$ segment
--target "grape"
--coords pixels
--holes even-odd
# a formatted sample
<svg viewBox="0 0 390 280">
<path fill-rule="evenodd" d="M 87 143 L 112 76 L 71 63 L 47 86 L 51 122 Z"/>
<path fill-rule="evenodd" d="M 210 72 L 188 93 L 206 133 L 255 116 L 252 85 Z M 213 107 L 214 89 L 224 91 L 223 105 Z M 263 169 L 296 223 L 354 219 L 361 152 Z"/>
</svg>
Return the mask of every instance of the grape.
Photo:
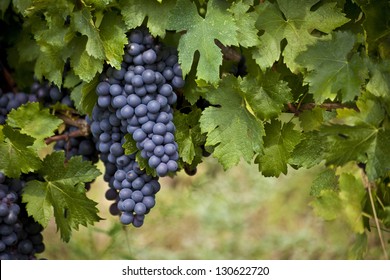
<svg viewBox="0 0 390 280">
<path fill-rule="evenodd" d="M 142 104 L 138 105 L 135 109 L 135 114 L 137 117 L 141 117 L 146 115 L 148 111 L 147 106 L 145 104 Z"/>
<path fill-rule="evenodd" d="M 167 131 L 167 126 L 162 123 L 156 123 L 153 127 L 153 133 L 159 135 L 165 135 L 165 134 Z"/>
<path fill-rule="evenodd" d="M 160 94 L 166 97 L 169 97 L 172 93 L 172 86 L 168 84 L 165 84 L 160 87 L 159 92 Z"/>
<path fill-rule="evenodd" d="M 148 69 L 148 70 L 143 71 L 142 74 L 142 78 L 144 83 L 147 84 L 152 84 L 154 83 L 156 79 L 155 72 L 151 70 Z"/>
<path fill-rule="evenodd" d="M 161 107 L 159 102 L 155 100 L 151 100 L 151 101 L 147 103 L 147 108 L 149 112 L 153 113 L 157 113 L 159 112 Z"/>
<path fill-rule="evenodd" d="M 107 95 L 110 93 L 110 84 L 106 82 L 101 82 L 97 85 L 96 92 L 98 96 Z"/>
<path fill-rule="evenodd" d="M 142 49 L 142 46 L 140 44 L 134 43 L 130 43 L 128 47 L 128 54 L 129 54 L 133 57 L 134 57 L 141 53 Z"/>
<path fill-rule="evenodd" d="M 120 108 L 124 107 L 127 103 L 127 101 L 126 97 L 122 95 L 117 95 L 119 96 L 115 96 L 112 101 L 112 106 L 115 108 Z"/>
<path fill-rule="evenodd" d="M 62 98 L 63 97 L 61 92 L 60 91 L 58 87 L 52 87 L 50 90 L 49 95 L 50 93 L 50 98 L 55 102 L 60 101 Z"/>
<path fill-rule="evenodd" d="M 134 210 L 135 206 L 136 205 L 134 200 L 130 198 L 123 200 L 122 204 L 122 208 L 124 212 L 132 212 Z"/>
<path fill-rule="evenodd" d="M 145 196 L 142 201 L 142 203 L 147 207 L 145 208 L 150 209 L 154 207 L 155 205 L 155 199 L 153 197 L 149 196 Z"/>
<path fill-rule="evenodd" d="M 138 88 L 144 85 L 144 83 L 143 79 L 141 75 L 134 75 L 134 76 L 131 81 L 131 82 L 134 87 L 138 87 Z"/>
<path fill-rule="evenodd" d="M 120 217 L 120 220 L 122 224 L 127 225 L 131 224 L 134 220 L 134 218 L 133 214 L 127 212 L 123 212 Z"/>
<path fill-rule="evenodd" d="M 141 202 L 139 202 L 135 204 L 134 211 L 137 215 L 142 215 L 146 213 L 147 209 L 147 207 Z"/>
<path fill-rule="evenodd" d="M 144 63 L 148 64 L 152 64 L 156 62 L 157 56 L 154 50 L 152 49 L 150 49 L 142 53 L 142 58 L 144 62 Z"/>
</svg>

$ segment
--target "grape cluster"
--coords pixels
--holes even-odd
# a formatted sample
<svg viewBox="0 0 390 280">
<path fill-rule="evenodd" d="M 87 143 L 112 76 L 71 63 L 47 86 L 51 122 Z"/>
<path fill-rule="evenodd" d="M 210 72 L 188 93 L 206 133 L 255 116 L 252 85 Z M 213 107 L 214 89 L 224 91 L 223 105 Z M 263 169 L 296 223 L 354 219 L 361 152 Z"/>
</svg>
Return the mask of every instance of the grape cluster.
<svg viewBox="0 0 390 280">
<path fill-rule="evenodd" d="M 108 68 L 101 76 L 101 80 L 96 89 L 98 100 L 92 115 L 91 131 L 97 140 L 96 146 L 101 153 L 101 158 L 106 168 L 104 179 L 109 182 L 110 188 L 106 193 L 106 197 L 115 201 L 110 209 L 112 213 L 121 213 L 120 221 L 124 224 L 132 224 L 137 227 L 142 225 L 144 217 L 155 204 L 155 196 L 160 188 L 157 177 L 152 177 L 139 167 L 135 154 L 125 155 L 122 146 L 124 142 L 124 135 L 131 134 L 141 155 L 156 172 L 159 177 L 165 176 L 170 172 L 176 171 L 178 167 L 177 162 L 179 156 L 177 150 L 178 146 L 174 139 L 175 127 L 173 123 L 172 105 L 176 103 L 177 97 L 173 89 L 185 86 L 176 51 L 164 48 L 155 42 L 154 38 L 145 30 L 138 29 L 132 31 L 129 37 L 129 43 L 126 48 L 121 69 Z"/>
<path fill-rule="evenodd" d="M 34 178 L 14 179 L 7 178 L 4 174 L 0 172 L 0 260 L 13 259 L 36 259 L 35 254 L 43 252 L 45 248 L 43 241 L 43 237 L 41 233 L 43 229 L 41 225 L 28 216 L 24 204 L 22 204 L 20 199 L 22 190 L 25 184 L 26 180 L 30 180 Z"/>
<path fill-rule="evenodd" d="M 5 93 L 4 94 L 0 88 L 0 125 L 1 125 L 5 124 L 6 118 L 9 112 L 13 109 L 15 109 L 24 104 L 28 102 L 37 102 L 38 100 L 35 94 L 28 94 L 21 92 L 16 94 L 12 92 Z"/>
<path fill-rule="evenodd" d="M 38 82 L 40 81 L 35 80 L 31 86 L 30 91 L 32 95 L 35 95 L 38 100 L 46 106 L 46 107 L 54 104 L 58 102 L 67 106 L 71 108 L 74 107 L 74 104 L 70 97 L 69 93 L 66 91 L 61 90 L 56 86 L 51 84 L 46 81 Z"/>
</svg>

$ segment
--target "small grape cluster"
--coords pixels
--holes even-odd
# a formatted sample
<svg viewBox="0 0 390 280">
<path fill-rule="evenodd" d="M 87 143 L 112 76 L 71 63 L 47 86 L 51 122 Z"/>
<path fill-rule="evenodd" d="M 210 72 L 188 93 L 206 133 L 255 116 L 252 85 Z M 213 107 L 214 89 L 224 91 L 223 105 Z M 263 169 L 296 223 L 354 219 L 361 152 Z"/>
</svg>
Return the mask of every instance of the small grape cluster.
<svg viewBox="0 0 390 280">
<path fill-rule="evenodd" d="M 36 96 L 37 99 L 47 107 L 48 106 L 55 104 L 57 102 L 59 102 L 71 108 L 75 107 L 74 106 L 74 104 L 70 97 L 69 93 L 66 91 L 61 90 L 61 89 L 56 86 L 51 84 L 46 81 L 42 81 L 42 82 L 35 80 L 31 86 L 30 90 L 31 94 Z"/>
<path fill-rule="evenodd" d="M 1 89 L 0 90 L 0 125 L 1 125 L 5 124 L 6 118 L 9 112 L 13 109 L 15 109 L 24 104 L 28 102 L 37 102 L 38 100 L 35 94 L 29 94 L 21 92 L 15 94 L 14 92 L 3 93 Z"/>
<path fill-rule="evenodd" d="M 101 153 L 101 157 L 106 169 L 104 178 L 109 184 L 111 189 L 106 192 L 106 197 L 115 201 L 110 209 L 112 213 L 121 213 L 120 221 L 124 224 L 132 224 L 137 227 L 142 225 L 144 217 L 155 204 L 155 196 L 161 187 L 157 179 L 178 169 L 177 161 L 179 157 L 177 144 L 174 137 L 175 129 L 173 122 L 172 105 L 178 100 L 174 89 L 183 87 L 184 83 L 176 51 L 171 49 L 164 48 L 156 42 L 146 29 L 136 29 L 130 33 L 129 42 L 126 47 L 121 69 L 118 70 L 110 67 L 101 75 L 101 80 L 96 89 L 98 100 L 92 115 L 91 131 L 97 140 L 97 148 Z M 124 137 L 127 133 L 131 134 L 141 155 L 148 163 L 150 167 L 156 170 L 157 177 L 153 177 L 147 174 L 145 170 L 141 170 L 136 160 L 136 154 L 125 155 L 122 146 L 125 142 Z"/>
<path fill-rule="evenodd" d="M 32 218 L 28 216 L 24 204 L 21 203 L 21 193 L 25 184 L 26 180 L 30 180 L 34 178 L 30 176 L 19 179 L 15 179 L 7 178 L 4 174 L 0 172 L 0 260 L 15 259 L 34 259 L 36 258 L 35 254 L 43 252 L 45 248 L 43 241 L 43 237 L 41 233 L 43 227 Z"/>
</svg>

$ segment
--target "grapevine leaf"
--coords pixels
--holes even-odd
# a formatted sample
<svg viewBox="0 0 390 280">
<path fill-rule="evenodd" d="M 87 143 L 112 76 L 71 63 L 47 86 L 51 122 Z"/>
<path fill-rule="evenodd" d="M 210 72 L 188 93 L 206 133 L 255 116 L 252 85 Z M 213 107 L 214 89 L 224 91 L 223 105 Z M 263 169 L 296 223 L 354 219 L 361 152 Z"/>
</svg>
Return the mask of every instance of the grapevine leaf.
<svg viewBox="0 0 390 280">
<path fill-rule="evenodd" d="M 127 134 L 123 137 L 125 138 L 125 143 L 121 146 L 124 148 L 126 156 L 127 155 L 128 155 L 136 153 L 138 150 L 137 146 L 136 148 L 136 143 L 133 139 L 131 134 Z"/>
<path fill-rule="evenodd" d="M 387 144 L 390 139 L 390 131 L 380 126 L 384 118 L 384 111 L 379 101 L 364 96 L 356 102 L 360 112 L 350 109 L 339 109 L 337 118 L 332 121 L 332 125 L 323 126 L 321 131 L 328 140 L 329 146 L 326 157 L 327 164 L 331 164 L 342 165 L 350 161 L 356 161 L 366 163 L 366 172 L 371 181 L 387 173 L 390 169 L 390 160 L 387 156 L 390 152 L 390 148 Z"/>
<path fill-rule="evenodd" d="M 218 88 L 211 90 L 206 94 L 206 98 L 214 105 L 209 107 L 204 110 L 200 119 L 200 124 L 202 133 L 207 133 L 206 146 L 216 146 L 213 154 L 223 166 L 225 170 L 237 164 L 242 156 L 246 162 L 250 162 L 255 154 L 261 152 L 263 144 L 264 128 L 263 123 L 250 112 L 248 110 L 245 102 L 240 94 L 239 84 L 237 79 L 231 76 L 227 76 L 222 81 Z"/>
<path fill-rule="evenodd" d="M 50 193 L 45 187 L 43 182 L 35 180 L 33 181 L 29 181 L 24 189 L 22 197 L 24 203 L 26 203 L 26 209 L 29 214 L 30 215 L 45 228 L 48 224 L 51 218 L 53 217 L 54 213 L 51 200 L 52 200 Z"/>
<path fill-rule="evenodd" d="M 123 52 L 123 48 L 127 41 L 126 33 L 126 28 L 121 18 L 113 12 L 110 12 L 105 14 L 101 23 L 100 27 L 100 34 L 102 41 L 103 46 L 105 53 L 107 63 L 115 68 L 120 69 L 122 60 Z"/>
<path fill-rule="evenodd" d="M 235 20 L 238 28 L 237 33 L 237 38 L 241 46 L 248 48 L 259 44 L 258 31 L 255 27 L 255 23 L 257 18 L 257 14 L 255 11 L 249 12 L 247 11 L 250 9 L 252 1 L 244 1 L 242 2 L 233 3 L 229 10 L 232 13 Z"/>
<path fill-rule="evenodd" d="M 27 135 L 23 134 L 19 131 L 7 125 L 4 125 L 2 131 L 3 139 L 0 143 L 0 171 L 4 173 L 8 177 L 15 178 L 19 178 L 21 173 L 26 173 L 35 171 L 41 167 L 41 161 L 35 149 L 31 147 L 33 144 L 35 139 Z"/>
<path fill-rule="evenodd" d="M 281 42 L 286 38 L 287 44 L 282 52 L 284 60 L 288 67 L 294 72 L 299 68 L 295 60 L 298 54 L 305 50 L 307 46 L 313 44 L 318 38 L 311 34 L 313 30 L 318 30 L 324 33 L 329 33 L 333 30 L 349 21 L 336 7 L 337 3 L 325 3 L 313 10 L 313 6 L 317 4 L 320 0 L 299 0 L 295 1 L 285 0 L 278 0 L 276 4 L 268 1 L 257 6 L 258 19 L 256 23 L 256 27 L 265 33 L 260 37 L 260 43 L 253 55 L 260 67 L 264 69 L 273 65 L 273 63 L 279 59 L 281 52 Z"/>
<path fill-rule="evenodd" d="M 364 256 L 367 251 L 368 240 L 367 239 L 367 234 L 365 233 L 361 234 L 357 234 L 356 237 L 356 238 L 349 252 L 348 253 L 348 258 L 351 259 L 363 259 Z"/>
<path fill-rule="evenodd" d="M 379 45 L 389 37 L 390 33 L 390 26 L 389 19 L 390 7 L 388 2 L 384 1 L 356 1 L 360 6 L 364 14 L 364 20 L 363 24 L 366 46 L 369 53 L 374 52 Z"/>
<path fill-rule="evenodd" d="M 318 107 L 316 107 L 311 110 L 305 110 L 301 113 L 299 115 L 300 125 L 305 132 L 316 130 L 319 130 L 322 124 L 327 121 L 335 117 L 335 113 L 333 112 L 326 111 L 325 109 Z"/>
<path fill-rule="evenodd" d="M 324 190 L 328 190 L 335 191 L 338 187 L 338 178 L 337 178 L 334 170 L 328 168 L 323 171 L 317 175 L 317 176 L 313 181 L 311 187 L 310 195 L 315 196 L 317 197 L 321 195 L 321 191 Z"/>
<path fill-rule="evenodd" d="M 54 132 L 62 122 L 61 120 L 51 114 L 47 108 L 43 109 L 40 108 L 40 104 L 36 102 L 23 105 L 16 110 L 12 110 L 8 115 L 7 124 L 14 128 L 19 128 L 21 133 L 31 136 L 36 139 L 35 141 L 36 147 L 44 146 L 44 139 L 48 137 L 53 135 Z"/>
<path fill-rule="evenodd" d="M 133 0 L 124 0 L 120 2 L 121 8 L 121 12 L 124 20 L 128 29 L 132 29 L 141 26 L 146 17 L 147 19 L 148 17 L 147 26 L 149 30 L 153 36 L 157 36 L 164 37 L 168 24 L 168 15 L 172 10 L 175 4 L 175 0 L 167 0 L 162 3 L 155 1 Z"/>
<path fill-rule="evenodd" d="M 313 93 L 315 101 L 320 103 L 329 98 L 333 100 L 337 95 L 339 91 L 343 101 L 352 101 L 360 92 L 360 88 L 367 76 L 367 70 L 363 60 L 358 54 L 354 54 L 350 59 L 349 55 L 355 43 L 355 35 L 345 32 L 337 32 L 332 34 L 331 40 L 319 40 L 313 45 L 308 47 L 308 49 L 297 57 L 296 62 L 302 66 L 306 67 L 309 72 L 304 79 L 309 85 L 309 92 Z M 337 52 L 333 51 L 337 48 Z"/>
<path fill-rule="evenodd" d="M 323 160 L 323 156 L 326 150 L 326 144 L 322 135 L 317 131 L 308 132 L 303 134 L 301 142 L 296 146 L 291 155 L 289 162 L 289 164 L 294 165 L 301 167 L 310 168 L 318 164 Z"/>
<path fill-rule="evenodd" d="M 201 161 L 202 155 L 202 150 L 200 146 L 205 142 L 205 137 L 202 135 L 199 123 L 199 119 L 201 115 L 201 110 L 194 110 L 188 114 L 183 114 L 179 112 L 175 112 L 174 118 L 175 128 L 176 126 L 175 138 L 179 148 L 179 154 L 183 161 L 189 164 L 193 164 L 194 159 L 197 164 Z"/>
<path fill-rule="evenodd" d="M 386 101 L 387 109 L 389 112 L 390 102 L 390 62 L 385 60 L 383 63 L 377 64 L 372 63 L 370 69 L 371 75 L 372 75 L 366 87 L 369 92 L 378 97 L 382 98 Z"/>
<path fill-rule="evenodd" d="M 286 82 L 280 79 L 280 75 L 272 71 L 268 71 L 264 74 L 260 73 L 254 77 L 250 76 L 245 77 L 241 83 L 242 89 L 245 94 L 245 98 L 251 109 L 258 118 L 263 119 L 267 119 L 278 116 L 281 112 L 285 104 L 292 101 L 292 95 Z"/>
<path fill-rule="evenodd" d="M 72 53 L 70 62 L 75 74 L 79 76 L 82 80 L 86 82 L 90 82 L 95 76 L 97 72 L 101 72 L 103 68 L 103 60 L 101 59 L 95 58 L 89 55 L 85 49 L 86 47 L 87 39 L 83 37 L 79 38 L 74 38 L 71 44 L 73 48 L 73 52 Z"/>
<path fill-rule="evenodd" d="M 343 206 L 343 211 L 345 215 L 347 221 L 351 227 L 355 232 L 360 234 L 364 233 L 363 215 L 362 203 L 366 193 L 363 185 L 361 180 L 359 180 L 350 174 L 344 173 L 340 175 L 339 183 L 340 189 L 339 197 L 341 202 Z"/>
<path fill-rule="evenodd" d="M 261 154 L 256 158 L 255 162 L 259 164 L 259 170 L 261 170 L 264 176 L 279 176 L 280 173 L 287 174 L 287 163 L 294 148 L 300 141 L 300 132 L 294 129 L 294 125 L 292 122 L 283 124 L 277 120 L 272 120 L 271 123 L 266 123 L 265 126 L 264 147 L 263 154 Z"/>
<path fill-rule="evenodd" d="M 34 73 L 36 77 L 40 80 L 44 77 L 58 86 L 62 85 L 62 74 L 64 67 L 65 63 L 63 59 L 61 58 L 61 54 L 60 50 L 56 47 L 51 46 L 47 45 L 40 47 L 41 52 L 37 58 L 35 64 Z"/>
<path fill-rule="evenodd" d="M 169 19 L 168 28 L 178 31 L 187 31 L 180 39 L 178 47 L 179 57 L 179 61 L 181 65 L 184 76 L 189 73 L 192 65 L 195 52 L 199 52 L 200 56 L 197 68 L 197 77 L 211 83 L 217 83 L 219 79 L 219 68 L 222 63 L 222 53 L 215 43 L 216 39 L 225 45 L 238 45 L 237 34 L 237 27 L 230 13 L 226 10 L 225 1 L 219 0 L 212 0 L 208 2 L 206 18 L 202 18 L 198 13 L 195 4 L 187 0 L 178 0 L 176 5 L 173 9 Z"/>
<path fill-rule="evenodd" d="M 337 192 L 330 190 L 322 190 L 319 195 L 315 200 L 311 202 L 311 206 L 312 206 L 315 213 L 317 215 L 321 217 L 326 220 L 333 220 L 340 216 L 340 212 L 341 213 L 344 206 L 341 202 Z"/>
<path fill-rule="evenodd" d="M 95 77 L 92 81 L 88 83 L 84 82 L 81 84 L 77 86 L 72 90 L 71 95 L 72 99 L 75 101 L 74 103 L 77 110 L 84 114 L 87 114 L 91 116 L 92 114 L 93 109 L 97 101 L 97 96 L 95 92 L 96 87 L 99 81 L 99 80 L 98 76 L 95 76 Z"/>
<path fill-rule="evenodd" d="M 87 37 L 85 48 L 87 55 L 96 59 L 104 59 L 105 57 L 104 52 L 104 48 L 103 43 L 99 35 L 99 31 L 95 25 L 93 21 L 92 15 L 89 9 L 84 8 L 78 11 L 74 11 L 72 15 L 73 19 L 71 22 L 73 23 L 73 27 L 79 32 Z"/>
<path fill-rule="evenodd" d="M 61 233 L 61 237 L 64 241 L 68 242 L 70 238 L 72 229 L 78 230 L 80 224 L 86 226 L 100 220 L 100 218 L 97 214 L 98 210 L 95 202 L 87 198 L 84 188 L 79 186 L 79 184 L 93 181 L 100 173 L 96 167 L 87 161 L 83 161 L 81 156 L 72 157 L 66 164 L 64 152 L 53 152 L 44 159 L 42 167 L 39 171 L 40 175 L 44 178 L 44 181 L 35 180 L 27 182 L 23 195 L 23 202 L 27 204 L 27 210 L 29 214 L 33 216 L 35 220 L 46 227 L 50 217 L 54 213 L 56 224 Z M 35 205 L 42 205 L 42 209 Z"/>
</svg>

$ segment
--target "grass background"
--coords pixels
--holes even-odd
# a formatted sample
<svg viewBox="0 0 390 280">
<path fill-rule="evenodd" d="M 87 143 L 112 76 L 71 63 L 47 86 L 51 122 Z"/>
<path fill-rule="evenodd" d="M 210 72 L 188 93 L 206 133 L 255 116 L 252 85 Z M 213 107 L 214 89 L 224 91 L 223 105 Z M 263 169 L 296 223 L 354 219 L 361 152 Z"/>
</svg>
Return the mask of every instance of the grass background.
<svg viewBox="0 0 390 280">
<path fill-rule="evenodd" d="M 181 172 L 174 178 L 161 178 L 162 189 L 157 195 L 157 204 L 146 217 L 145 223 L 141 228 L 123 227 L 117 217 L 112 217 L 108 211 L 109 203 L 103 198 L 108 185 L 100 178 L 93 184 L 88 196 L 99 203 L 100 215 L 104 220 L 92 227 L 84 228 L 74 232 L 70 243 L 61 242 L 53 221 L 44 232 L 46 250 L 41 256 L 48 259 L 112 259 L 116 260 L 121 259 L 349 259 L 355 235 L 343 221 L 326 222 L 314 215 L 310 203 L 310 185 L 320 167 L 309 170 L 289 170 L 288 175 L 277 178 L 265 178 L 257 170 L 256 166 L 243 163 L 225 173 L 213 158 L 207 158 L 198 168 L 197 174 L 191 177 Z M 365 259 L 381 259 L 382 255 L 376 231 L 369 233 L 369 245 Z M 390 234 L 385 234 L 386 241 L 390 239 Z"/>
</svg>

